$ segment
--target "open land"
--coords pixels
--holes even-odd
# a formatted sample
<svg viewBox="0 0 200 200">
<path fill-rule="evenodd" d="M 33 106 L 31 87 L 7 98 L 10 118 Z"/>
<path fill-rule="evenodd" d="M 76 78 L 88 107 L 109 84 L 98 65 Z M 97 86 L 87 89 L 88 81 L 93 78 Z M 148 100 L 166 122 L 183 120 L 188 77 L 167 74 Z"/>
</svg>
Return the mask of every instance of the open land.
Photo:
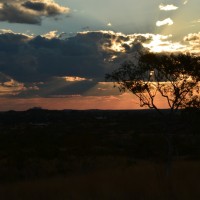
<svg viewBox="0 0 200 200">
<path fill-rule="evenodd" d="M 0 199 L 5 200 L 30 200 L 34 199 L 79 200 L 102 200 L 143 199 L 162 200 L 174 199 L 178 200 L 193 199 L 191 200 L 200 199 L 200 133 L 199 129 L 200 119 L 200 114 L 198 110 L 181 111 L 171 117 L 165 109 L 165 116 L 158 115 L 155 111 L 145 110 L 133 110 L 109 111 L 95 110 L 79 111 L 73 110 L 53 111 L 36 108 L 27 111 L 17 112 L 13 111 L 3 112 L 0 113 Z"/>
</svg>

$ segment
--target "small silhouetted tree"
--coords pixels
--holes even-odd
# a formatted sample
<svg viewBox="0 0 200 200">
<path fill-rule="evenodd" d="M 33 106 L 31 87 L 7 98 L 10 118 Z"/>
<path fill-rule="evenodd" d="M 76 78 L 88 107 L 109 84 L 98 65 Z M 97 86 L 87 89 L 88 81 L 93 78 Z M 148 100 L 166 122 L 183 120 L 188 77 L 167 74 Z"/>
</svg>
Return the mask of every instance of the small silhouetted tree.
<svg viewBox="0 0 200 200">
<path fill-rule="evenodd" d="M 140 101 L 140 107 L 146 106 L 155 109 L 161 113 L 158 107 L 155 102 L 155 98 L 159 93 L 162 97 L 166 99 L 171 112 L 181 109 L 185 108 L 192 107 L 200 108 L 200 83 L 199 85 L 200 77 L 200 57 L 187 54 L 160 54 L 148 53 L 140 56 L 138 63 L 135 65 L 132 61 L 128 61 L 122 64 L 121 67 L 111 73 L 106 75 L 106 80 L 114 82 L 114 86 L 119 88 L 121 92 L 129 91 L 130 92 L 137 96 Z"/>
</svg>

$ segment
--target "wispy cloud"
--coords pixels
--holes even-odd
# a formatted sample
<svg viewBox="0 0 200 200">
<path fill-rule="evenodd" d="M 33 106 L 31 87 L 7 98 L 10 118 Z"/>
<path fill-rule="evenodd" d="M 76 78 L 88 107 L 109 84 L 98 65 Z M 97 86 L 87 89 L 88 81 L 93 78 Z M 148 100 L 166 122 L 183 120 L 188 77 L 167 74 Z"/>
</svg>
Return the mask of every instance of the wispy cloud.
<svg viewBox="0 0 200 200">
<path fill-rule="evenodd" d="M 195 20 L 191 21 L 192 24 L 200 23 L 200 19 Z"/>
<path fill-rule="evenodd" d="M 172 19 L 171 18 L 167 18 L 161 21 L 158 21 L 156 22 L 156 26 L 161 27 L 159 26 L 169 25 L 173 25 L 174 23 Z"/>
<path fill-rule="evenodd" d="M 159 4 L 159 9 L 164 11 L 168 11 L 177 10 L 178 8 L 178 7 L 172 4 L 167 5 L 161 4 L 160 6 Z"/>
</svg>

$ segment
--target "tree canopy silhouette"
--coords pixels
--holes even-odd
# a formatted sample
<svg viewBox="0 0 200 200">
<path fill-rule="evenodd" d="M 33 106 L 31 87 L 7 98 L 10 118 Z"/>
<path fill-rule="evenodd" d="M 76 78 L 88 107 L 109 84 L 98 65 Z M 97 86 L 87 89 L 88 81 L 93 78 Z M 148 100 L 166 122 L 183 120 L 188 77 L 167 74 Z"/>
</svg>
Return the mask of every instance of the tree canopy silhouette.
<svg viewBox="0 0 200 200">
<path fill-rule="evenodd" d="M 173 112 L 181 108 L 186 108 L 191 107 L 200 108 L 200 57 L 188 54 L 161 54 L 147 53 L 140 56 L 138 61 L 136 64 L 131 61 L 127 61 L 122 64 L 120 68 L 117 69 L 110 74 L 106 74 L 106 80 L 114 82 L 114 87 L 118 87 L 121 92 L 129 91 L 139 98 L 141 107 L 146 106 L 150 108 L 153 108 L 160 112 L 158 107 L 155 102 L 155 97 L 159 94 L 166 99 L 168 105 L 172 112 Z"/>
</svg>

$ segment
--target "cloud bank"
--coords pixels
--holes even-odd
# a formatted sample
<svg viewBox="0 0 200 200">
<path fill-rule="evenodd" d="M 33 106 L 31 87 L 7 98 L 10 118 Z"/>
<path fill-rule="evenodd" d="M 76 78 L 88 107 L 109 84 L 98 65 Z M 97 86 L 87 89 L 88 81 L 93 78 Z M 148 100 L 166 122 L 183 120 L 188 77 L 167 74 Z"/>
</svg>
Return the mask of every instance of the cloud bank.
<svg viewBox="0 0 200 200">
<path fill-rule="evenodd" d="M 190 47 L 190 52 L 192 52 L 198 54 L 199 54 L 200 48 L 200 32 L 198 33 L 191 33 L 184 37 L 184 41 L 187 42 L 189 42 L 190 45 L 189 49 Z"/>
<path fill-rule="evenodd" d="M 11 30 L 2 29 L 0 32 L 0 80 L 1 96 L 30 97 L 63 97 L 67 95 L 106 96 L 112 93 L 119 94 L 119 91 L 112 91 L 112 85 L 104 84 L 105 73 L 109 73 L 120 66 L 120 64 L 126 60 L 133 60 L 137 61 L 137 57 L 140 52 L 147 51 L 160 52 L 164 51 L 169 52 L 185 52 L 188 50 L 195 53 L 199 53 L 199 43 L 200 33 L 190 34 L 184 38 L 184 43 L 176 42 L 171 41 L 171 35 L 166 36 L 151 34 L 135 34 L 127 35 L 120 33 L 116 33 L 112 31 L 87 31 L 78 33 L 74 36 L 65 38 L 64 33 L 58 34 L 56 30 L 45 34 L 36 36 L 12 32 Z"/>
<path fill-rule="evenodd" d="M 65 14 L 69 13 L 69 9 L 70 8 L 61 6 L 53 1 L 49 0 L 0 0 L 0 21 L 5 21 L 11 23 L 35 24 L 41 24 L 42 18 L 45 17 L 54 17 L 58 15 Z"/>
<path fill-rule="evenodd" d="M 148 38 L 141 35 L 136 35 L 128 36 L 121 34 L 107 31 L 87 32 L 82 32 L 72 37 L 64 39 L 61 39 L 63 34 L 60 35 L 53 31 L 43 35 L 36 36 L 32 36 L 24 34 L 14 33 L 8 30 L 0 30 L 0 71 L 18 80 L 23 82 L 42 81 L 54 76 L 76 76 L 88 78 L 102 78 L 107 70 L 112 70 L 112 64 L 111 60 L 116 60 L 116 62 L 121 62 L 134 52 L 136 52 L 145 49 L 142 45 Z"/>
</svg>

